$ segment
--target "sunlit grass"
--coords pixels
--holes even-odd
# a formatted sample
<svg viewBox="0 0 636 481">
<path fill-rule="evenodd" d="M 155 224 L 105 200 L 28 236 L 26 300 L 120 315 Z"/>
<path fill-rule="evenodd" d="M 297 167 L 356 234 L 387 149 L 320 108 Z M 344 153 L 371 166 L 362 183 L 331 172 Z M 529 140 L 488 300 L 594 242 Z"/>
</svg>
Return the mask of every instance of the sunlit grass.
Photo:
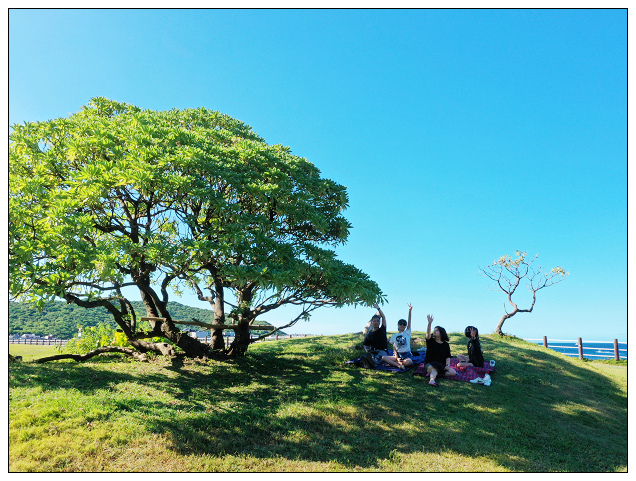
<svg viewBox="0 0 636 481">
<path fill-rule="evenodd" d="M 33 345 L 17 344 L 9 344 L 9 353 L 14 356 L 22 356 L 24 362 L 32 361 L 34 359 L 59 354 L 59 350 L 56 350 L 56 346 Z"/>
<path fill-rule="evenodd" d="M 148 363 L 130 362 L 122 357 L 81 364 L 67 361 L 37 365 L 23 362 L 9 365 L 9 470 L 13 472 L 52 471 L 211 471 L 233 472 L 446 471 L 469 472 L 527 471 L 532 472 L 606 472 L 627 470 L 627 398 L 626 365 L 579 361 L 515 338 L 492 338 L 485 335 L 482 343 L 487 357 L 498 360 L 491 387 L 445 380 L 435 389 L 428 386 L 423 378 L 345 366 L 343 362 L 360 354 L 351 347 L 360 340 L 352 335 L 272 341 L 255 345 L 245 358 L 224 362 L 173 362 L 161 358 Z M 453 352 L 465 351 L 465 341 L 459 334 L 451 336 Z"/>
</svg>

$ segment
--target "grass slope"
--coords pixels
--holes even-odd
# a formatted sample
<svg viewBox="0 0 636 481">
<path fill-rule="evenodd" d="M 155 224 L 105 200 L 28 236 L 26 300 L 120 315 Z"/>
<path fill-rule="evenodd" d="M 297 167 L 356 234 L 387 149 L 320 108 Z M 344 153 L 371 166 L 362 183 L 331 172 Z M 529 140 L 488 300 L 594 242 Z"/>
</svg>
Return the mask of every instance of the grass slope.
<svg viewBox="0 0 636 481">
<path fill-rule="evenodd" d="M 244 359 L 203 364 L 187 361 L 181 364 L 160 358 L 150 363 L 132 363 L 118 357 L 89 363 L 62 362 L 39 365 L 26 363 L 10 364 L 9 465 L 10 472 L 45 471 L 383 471 L 440 471 L 611 472 L 627 470 L 627 366 L 623 363 L 579 361 L 515 338 L 482 337 L 486 358 L 498 360 L 491 387 L 442 379 L 440 388 L 429 387 L 421 377 L 360 369 L 342 364 L 359 353 L 347 347 L 359 341 L 353 334 L 258 343 Z M 454 353 L 465 351 L 465 337 L 451 334 L 451 346 Z M 11 346 L 11 354 L 20 354 L 18 346 Z"/>
</svg>

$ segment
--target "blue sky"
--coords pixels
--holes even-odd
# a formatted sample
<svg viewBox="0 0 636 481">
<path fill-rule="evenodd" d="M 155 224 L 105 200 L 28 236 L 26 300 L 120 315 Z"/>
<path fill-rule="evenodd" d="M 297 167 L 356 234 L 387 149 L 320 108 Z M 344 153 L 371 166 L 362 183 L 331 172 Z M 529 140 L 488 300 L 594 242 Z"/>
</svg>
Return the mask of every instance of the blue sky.
<svg viewBox="0 0 636 481">
<path fill-rule="evenodd" d="M 252 126 L 268 143 L 289 145 L 293 153 L 311 160 L 325 176 L 347 186 L 351 205 L 344 214 L 353 225 L 348 244 L 337 250 L 339 257 L 368 273 L 380 286 L 390 302 L 384 307 L 391 331 L 413 303 L 413 330 L 425 330 L 427 313 L 448 330 L 457 333 L 470 323 L 485 333 L 493 332 L 502 314 L 505 295 L 479 274 L 479 268 L 516 249 L 539 255 L 538 263 L 548 269 L 560 265 L 571 274 L 560 284 L 540 291 L 534 311 L 508 319 L 503 331 L 525 338 L 627 340 L 627 15 L 625 10 L 11 10 L 9 14 L 9 123 L 51 119 L 75 112 L 93 97 L 101 96 L 155 110 L 204 106 L 230 115 Z M 309 323 L 299 322 L 292 330 L 299 333 L 331 334 L 361 331 L 374 310 L 361 307 L 317 310 Z M 285 310 L 265 318 L 283 325 L 295 312 Z M 179 301 L 206 308 L 189 295 Z"/>
</svg>

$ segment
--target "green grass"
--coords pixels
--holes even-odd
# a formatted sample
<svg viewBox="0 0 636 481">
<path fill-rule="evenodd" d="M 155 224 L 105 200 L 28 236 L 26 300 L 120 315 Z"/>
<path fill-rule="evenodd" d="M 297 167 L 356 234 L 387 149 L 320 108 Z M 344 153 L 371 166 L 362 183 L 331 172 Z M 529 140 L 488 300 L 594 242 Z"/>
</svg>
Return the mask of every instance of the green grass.
<svg viewBox="0 0 636 481">
<path fill-rule="evenodd" d="M 22 356 L 24 362 L 32 361 L 34 359 L 60 354 L 54 345 L 49 346 L 37 345 L 11 344 L 9 346 L 9 354 L 16 356 Z"/>
<path fill-rule="evenodd" d="M 352 335 L 261 342 L 252 347 L 245 358 L 224 362 L 174 362 L 161 358 L 148 363 L 130 362 L 121 356 L 83 364 L 67 361 L 43 364 L 16 363 L 9 366 L 9 472 L 49 471 L 199 471 L 316 472 L 320 471 L 611 472 L 627 470 L 627 368 L 625 363 L 580 361 L 518 339 L 484 336 L 481 342 L 487 357 L 498 360 L 491 387 L 442 379 L 439 388 L 428 387 L 423 378 L 344 366 L 344 361 L 360 354 L 349 347 L 360 340 Z M 457 334 L 450 336 L 453 352 L 465 352 L 465 339 Z M 11 354 L 25 355 L 18 350 L 11 346 Z"/>
</svg>

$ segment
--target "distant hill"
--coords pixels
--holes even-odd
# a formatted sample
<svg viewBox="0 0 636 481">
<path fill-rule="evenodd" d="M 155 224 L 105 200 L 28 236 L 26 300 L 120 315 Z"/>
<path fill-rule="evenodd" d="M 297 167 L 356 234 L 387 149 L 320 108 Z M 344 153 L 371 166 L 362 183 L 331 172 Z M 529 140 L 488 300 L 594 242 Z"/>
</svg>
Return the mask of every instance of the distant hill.
<svg viewBox="0 0 636 481">
<path fill-rule="evenodd" d="M 111 315 L 104 307 L 87 309 L 61 301 L 49 301 L 40 312 L 33 304 L 13 302 L 9 302 L 9 335 L 35 334 L 42 336 L 51 335 L 57 338 L 66 339 L 72 338 L 78 331 L 77 326 L 80 325 L 84 327 L 95 326 L 101 323 L 117 327 Z M 213 311 L 189 306 L 174 302 L 169 302 L 168 307 L 173 319 L 187 321 L 193 318 L 209 323 L 213 322 Z M 147 315 L 142 301 L 131 301 L 138 318 Z M 203 329 L 196 326 L 181 326 L 182 329 L 191 328 L 195 330 Z M 269 324 L 265 322 L 256 321 L 256 324 Z"/>
</svg>

